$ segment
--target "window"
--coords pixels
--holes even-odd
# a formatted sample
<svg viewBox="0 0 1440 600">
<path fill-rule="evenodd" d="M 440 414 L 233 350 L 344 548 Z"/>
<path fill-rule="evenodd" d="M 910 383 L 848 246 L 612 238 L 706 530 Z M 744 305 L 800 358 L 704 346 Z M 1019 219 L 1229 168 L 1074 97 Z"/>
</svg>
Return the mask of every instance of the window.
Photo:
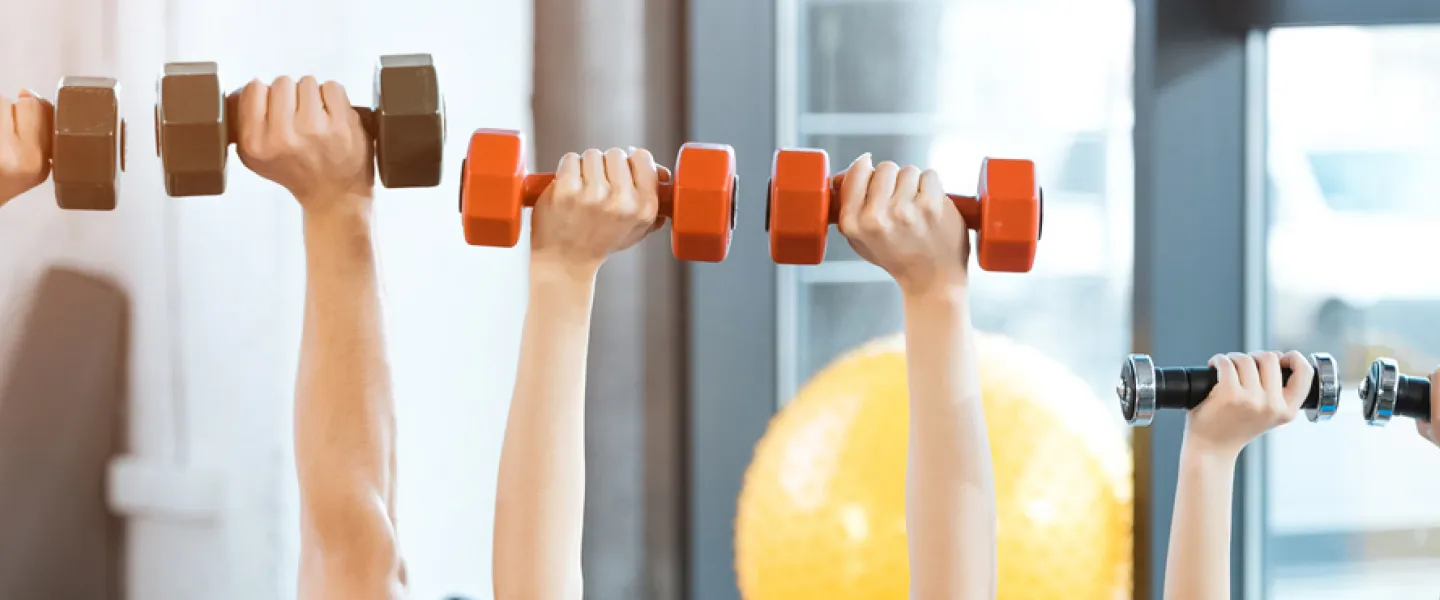
<svg viewBox="0 0 1440 600">
<path fill-rule="evenodd" d="M 783 145 L 825 148 L 837 170 L 864 151 L 882 159 L 937 169 L 949 190 L 973 193 L 982 159 L 990 155 L 1035 159 L 1046 196 L 1046 219 L 1068 224 L 1045 233 L 1034 273 L 1021 275 L 974 272 L 973 295 L 976 327 L 1005 334 L 1045 351 L 1088 381 L 1110 409 L 1117 358 L 1128 351 L 1132 174 L 1130 88 L 1133 20 L 1131 3 L 1125 0 L 995 2 L 987 0 L 915 1 L 906 2 L 798 0 L 792 48 L 780 47 L 799 73 L 792 83 L 781 80 L 781 120 L 794 126 L 780 132 Z M 902 327 L 900 298 L 888 276 L 857 258 L 839 233 L 831 231 L 826 263 L 816 267 L 782 267 L 779 334 L 793 352 L 781 351 L 780 398 L 788 398 L 807 378 L 849 348 Z"/>
<path fill-rule="evenodd" d="M 1275 29 L 1269 36 L 1270 223 L 1269 228 L 1269 330 L 1277 346 L 1333 353 L 1346 373 L 1341 385 L 1352 391 L 1372 359 L 1393 356 L 1410 373 L 1423 374 L 1440 362 L 1440 278 L 1432 276 L 1440 252 L 1440 206 L 1432 199 L 1440 150 L 1440 113 L 1434 110 L 1440 94 L 1440 27 Z M 1433 598 L 1440 585 L 1440 489 L 1440 453 L 1417 437 L 1407 419 L 1380 430 L 1364 425 L 1354 391 L 1347 394 L 1335 419 L 1322 425 L 1297 424 L 1272 433 L 1267 454 L 1266 584 L 1271 600 Z"/>
</svg>

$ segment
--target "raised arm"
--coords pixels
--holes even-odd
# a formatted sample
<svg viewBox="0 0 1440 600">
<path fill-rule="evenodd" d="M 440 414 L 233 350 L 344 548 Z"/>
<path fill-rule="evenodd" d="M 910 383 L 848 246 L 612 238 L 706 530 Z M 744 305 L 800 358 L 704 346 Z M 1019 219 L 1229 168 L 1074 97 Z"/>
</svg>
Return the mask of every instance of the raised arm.
<svg viewBox="0 0 1440 600">
<path fill-rule="evenodd" d="M 992 461 L 982 406 L 976 355 L 967 300 L 968 237 L 961 216 L 945 196 L 936 173 L 884 162 L 873 168 L 867 154 L 851 165 L 843 184 L 840 227 L 860 256 L 890 272 L 901 289 L 904 301 L 910 411 L 906 501 L 906 526 L 909 552 L 911 597 L 920 600 L 978 600 L 996 597 L 996 511 Z"/>
<path fill-rule="evenodd" d="M 50 173 L 50 154 L 53 111 L 50 105 L 27 91 L 22 91 L 18 99 L 13 101 L 0 94 L 0 206 L 44 182 Z"/>
<path fill-rule="evenodd" d="M 369 141 L 341 85 L 331 82 L 321 86 L 310 76 L 297 81 L 282 77 L 269 86 L 254 81 L 243 90 L 240 105 L 240 157 L 255 172 L 289 189 L 303 207 L 306 262 L 306 298 L 295 398 L 295 449 L 301 499 L 301 558 L 299 590 L 301 600 L 394 600 L 404 597 L 404 570 L 398 547 L 394 519 L 395 463 L 395 416 L 389 369 L 385 358 L 372 222 L 373 172 Z"/>
<path fill-rule="evenodd" d="M 1300 353 L 1261 352 L 1249 355 L 1239 353 L 1214 356 L 1209 363 L 1217 371 L 1217 383 L 1203 403 L 1189 413 L 1183 441 L 1165 577 L 1165 600 L 1227 600 L 1231 599 L 1230 544 L 1232 526 L 1233 477 L 1240 452 L 1250 441 L 1269 430 L 1294 419 L 1312 383 L 1313 368 Z M 1293 370 L 1288 386 L 1283 382 L 1282 366 Z"/>
<path fill-rule="evenodd" d="M 658 210 L 657 178 L 652 157 L 642 149 L 629 156 L 622 150 L 565 155 L 557 169 L 555 180 L 536 205 L 532 217 L 529 301 L 523 329 L 517 377 L 501 455 L 494 530 L 493 575 L 495 600 L 578 600 L 582 597 L 581 554 L 585 474 L 584 453 L 584 399 L 588 342 L 596 274 L 605 258 L 640 241 L 653 228 Z"/>
</svg>

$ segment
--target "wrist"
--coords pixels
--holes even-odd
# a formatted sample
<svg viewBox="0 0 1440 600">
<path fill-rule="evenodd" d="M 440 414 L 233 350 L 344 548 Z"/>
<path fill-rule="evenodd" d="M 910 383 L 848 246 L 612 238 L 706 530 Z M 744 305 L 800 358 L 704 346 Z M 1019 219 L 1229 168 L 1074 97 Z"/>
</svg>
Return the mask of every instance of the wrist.
<svg viewBox="0 0 1440 600">
<path fill-rule="evenodd" d="M 373 204 L 371 196 L 360 194 L 346 194 L 339 198 L 331 198 L 301 199 L 302 212 L 304 223 L 307 228 L 316 227 L 327 229 L 370 229 L 373 213 Z"/>
<path fill-rule="evenodd" d="M 1181 458 L 1182 462 L 1196 462 L 1208 465 L 1228 465 L 1232 467 L 1238 462 L 1239 455 L 1243 447 L 1232 444 L 1222 443 L 1186 433 L 1182 443 Z"/>
<path fill-rule="evenodd" d="M 556 259 L 532 254 L 529 274 L 531 287 L 539 286 L 546 287 L 556 286 L 588 288 L 593 287 L 598 273 L 598 265 L 579 264 L 561 259 Z"/>
<path fill-rule="evenodd" d="M 968 309 L 968 296 L 966 287 L 958 284 L 938 285 L 909 285 L 901 284 L 902 299 L 907 308 L 936 308 L 963 311 Z"/>
</svg>

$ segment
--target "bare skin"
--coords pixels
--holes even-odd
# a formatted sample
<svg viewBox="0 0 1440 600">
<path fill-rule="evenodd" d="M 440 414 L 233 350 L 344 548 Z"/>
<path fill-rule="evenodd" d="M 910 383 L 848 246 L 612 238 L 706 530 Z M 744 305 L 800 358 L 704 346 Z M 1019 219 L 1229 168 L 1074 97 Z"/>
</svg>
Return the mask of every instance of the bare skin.
<svg viewBox="0 0 1440 600">
<path fill-rule="evenodd" d="M 342 86 L 305 77 L 297 81 L 284 76 L 267 85 L 253 81 L 240 94 L 238 122 L 238 152 L 246 167 L 291 191 L 303 210 L 307 276 L 304 320 L 295 398 L 295 449 L 301 500 L 302 533 L 299 597 L 304 600 L 395 600 L 405 597 L 405 570 L 398 546 L 395 519 L 396 459 L 394 404 L 388 364 L 385 357 L 372 222 L 374 180 L 372 146 Z"/>
<path fill-rule="evenodd" d="M 22 91 L 15 101 L 0 94 L 0 206 L 42 183 L 50 176 L 53 110 L 51 105 L 28 91 Z"/>
<path fill-rule="evenodd" d="M 1435 406 L 1440 406 L 1440 386 L 1435 383 L 1440 380 L 1440 368 L 1438 368 L 1429 375 L 1430 387 L 1430 399 L 1431 413 L 1430 418 L 1423 420 L 1419 419 L 1415 420 L 1416 429 L 1420 436 L 1433 444 L 1440 446 L 1440 425 L 1434 417 Z"/>
<path fill-rule="evenodd" d="M 578 600 L 582 597 L 581 548 L 585 486 L 584 431 L 586 367 L 594 287 L 599 268 L 610 255 L 635 245 L 658 226 L 657 172 L 650 152 L 612 149 L 602 153 L 596 149 L 562 157 L 554 181 L 533 208 L 529 300 L 523 329 L 518 371 L 501 454 L 494 529 L 493 578 L 495 600 Z"/>
<path fill-rule="evenodd" d="M 906 523 L 910 570 L 910 597 L 919 600 L 975 600 L 995 598 L 997 591 L 997 523 L 992 459 L 982 404 L 978 368 L 967 295 L 968 283 L 969 238 L 962 217 L 946 197 L 936 172 L 884 162 L 872 167 L 870 155 L 863 155 L 848 168 L 841 190 L 840 229 L 860 256 L 889 272 L 901 289 L 904 305 L 910 412 L 906 501 Z"/>
<path fill-rule="evenodd" d="M 1269 430 L 1294 420 L 1311 386 L 1314 369 L 1300 353 L 1261 352 L 1250 355 L 1238 353 L 1214 356 L 1209 364 L 1217 370 L 1217 383 L 1203 403 L 1189 413 L 1182 447 L 1165 580 L 1165 600 L 1228 600 L 1231 596 L 1230 549 L 1233 485 L 1239 454 L 1248 443 Z M 1288 386 L 1283 383 L 1281 367 L 1293 370 Z"/>
</svg>

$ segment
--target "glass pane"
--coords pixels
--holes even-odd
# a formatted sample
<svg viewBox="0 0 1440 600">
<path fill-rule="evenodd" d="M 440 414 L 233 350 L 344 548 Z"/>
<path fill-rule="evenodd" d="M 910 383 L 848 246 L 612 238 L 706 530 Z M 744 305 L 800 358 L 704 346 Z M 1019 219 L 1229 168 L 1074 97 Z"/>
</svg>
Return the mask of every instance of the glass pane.
<svg viewBox="0 0 1440 600">
<path fill-rule="evenodd" d="M 804 46 L 803 78 L 807 83 L 804 105 L 812 112 L 891 113 L 931 111 L 939 101 L 934 76 L 942 41 L 940 17 L 944 10 L 943 2 L 874 2 L 821 2 L 813 4 L 806 10 L 802 35 Z"/>
<path fill-rule="evenodd" d="M 803 286 L 802 312 L 805 343 L 800 348 L 801 358 L 798 362 L 802 381 L 808 378 L 844 352 L 878 337 L 902 331 L 903 323 L 901 298 L 897 287 L 890 281 L 814 283 Z"/>
<path fill-rule="evenodd" d="M 1440 278 L 1434 275 L 1440 251 L 1440 205 L 1432 197 L 1440 176 L 1440 77 L 1440 27 L 1332 28 L 1279 29 L 1269 36 L 1269 231 L 1268 235 L 1269 327 L 1274 346 L 1333 353 L 1344 371 L 1345 396 L 1335 419 L 1322 425 L 1296 424 L 1271 433 L 1268 452 L 1266 570 L 1270 598 L 1277 600 L 1408 598 L 1434 598 L 1440 569 L 1440 459 L 1440 452 L 1419 438 L 1406 418 L 1382 428 L 1366 426 L 1354 391 L 1373 358 L 1393 356 L 1409 374 L 1425 374 L 1440 361 Z"/>
</svg>

